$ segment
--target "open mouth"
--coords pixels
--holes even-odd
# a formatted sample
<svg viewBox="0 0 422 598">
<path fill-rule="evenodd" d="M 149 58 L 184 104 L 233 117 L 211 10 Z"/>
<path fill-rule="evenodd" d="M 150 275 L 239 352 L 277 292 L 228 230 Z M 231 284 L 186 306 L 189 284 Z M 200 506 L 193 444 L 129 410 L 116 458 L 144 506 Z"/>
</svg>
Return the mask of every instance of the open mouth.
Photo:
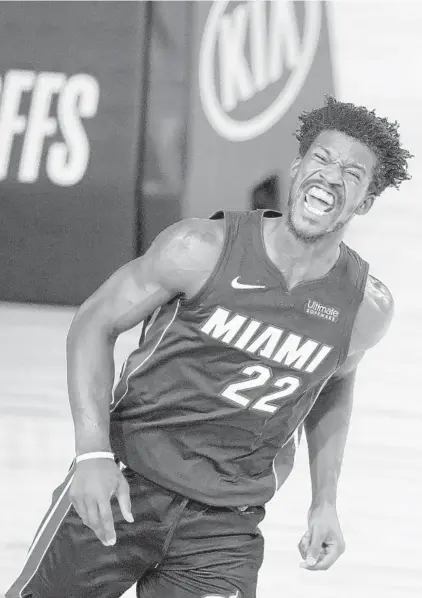
<svg viewBox="0 0 422 598">
<path fill-rule="evenodd" d="M 312 186 L 305 194 L 305 206 L 308 211 L 313 214 L 317 216 L 321 216 L 325 215 L 329 213 L 334 209 L 335 201 L 334 197 L 332 194 L 321 188 L 316 186 Z"/>
</svg>

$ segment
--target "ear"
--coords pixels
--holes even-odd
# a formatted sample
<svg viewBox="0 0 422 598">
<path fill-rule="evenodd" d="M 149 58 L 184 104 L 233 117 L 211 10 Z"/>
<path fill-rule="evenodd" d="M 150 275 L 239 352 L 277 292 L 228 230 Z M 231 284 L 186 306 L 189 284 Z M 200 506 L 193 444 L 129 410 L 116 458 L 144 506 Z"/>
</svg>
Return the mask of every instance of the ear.
<svg viewBox="0 0 422 598">
<path fill-rule="evenodd" d="M 296 175 L 297 172 L 302 159 L 300 155 L 298 155 L 292 163 L 290 170 L 290 174 L 292 178 Z"/>
<path fill-rule="evenodd" d="M 373 205 L 376 196 L 373 194 L 367 194 L 362 202 L 358 207 L 355 212 L 355 214 L 359 215 L 363 215 L 367 214 Z"/>
</svg>

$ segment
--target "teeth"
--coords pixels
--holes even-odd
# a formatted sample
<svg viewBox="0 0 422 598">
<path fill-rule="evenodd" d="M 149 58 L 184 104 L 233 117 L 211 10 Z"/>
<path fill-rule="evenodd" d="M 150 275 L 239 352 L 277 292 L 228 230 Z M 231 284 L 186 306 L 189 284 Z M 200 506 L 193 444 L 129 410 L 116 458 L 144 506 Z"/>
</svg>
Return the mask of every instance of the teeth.
<svg viewBox="0 0 422 598">
<path fill-rule="evenodd" d="M 314 186 L 309 189 L 308 194 L 325 203 L 331 206 L 335 205 L 334 204 L 334 198 L 332 194 L 318 187 Z"/>
<path fill-rule="evenodd" d="M 322 216 L 326 214 L 326 212 L 318 209 L 312 206 L 306 201 L 305 202 L 307 210 L 313 214 L 318 216 Z"/>
</svg>

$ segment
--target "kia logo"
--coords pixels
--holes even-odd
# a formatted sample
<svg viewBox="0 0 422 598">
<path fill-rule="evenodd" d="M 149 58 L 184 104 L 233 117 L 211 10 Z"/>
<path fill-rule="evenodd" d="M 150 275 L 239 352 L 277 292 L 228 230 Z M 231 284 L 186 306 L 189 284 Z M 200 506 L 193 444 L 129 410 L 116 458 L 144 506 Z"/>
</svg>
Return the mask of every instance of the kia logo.
<svg viewBox="0 0 422 598">
<path fill-rule="evenodd" d="M 262 1 L 251 0 L 239 4 L 229 13 L 229 5 L 236 3 L 227 1 L 215 1 L 211 7 L 204 27 L 199 58 L 199 92 L 205 114 L 210 124 L 217 133 L 228 140 L 237 142 L 250 140 L 268 131 L 289 109 L 301 91 L 313 62 L 320 38 L 322 10 L 320 1 L 295 2 L 282 0 Z M 232 112 L 259 94 L 266 93 L 264 108 L 245 119 L 235 117 Z M 301 27 L 298 17 L 300 7 L 303 14 L 303 22 Z"/>
</svg>

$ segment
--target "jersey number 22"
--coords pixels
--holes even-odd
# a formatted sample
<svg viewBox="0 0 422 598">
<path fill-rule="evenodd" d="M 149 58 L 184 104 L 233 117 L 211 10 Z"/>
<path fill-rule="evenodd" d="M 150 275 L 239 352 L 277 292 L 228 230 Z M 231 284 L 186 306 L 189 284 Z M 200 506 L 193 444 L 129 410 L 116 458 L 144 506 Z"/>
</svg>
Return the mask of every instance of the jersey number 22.
<svg viewBox="0 0 422 598">
<path fill-rule="evenodd" d="M 287 397 L 294 393 L 300 387 L 301 381 L 297 376 L 287 376 L 279 378 L 271 382 L 273 375 L 270 367 L 262 365 L 246 366 L 240 373 L 250 378 L 247 380 L 233 383 L 229 385 L 222 391 L 221 395 L 226 398 L 244 407 L 250 407 L 250 409 L 271 413 L 277 411 L 280 406 L 272 404 L 272 401 Z M 281 390 L 267 394 L 254 401 L 243 395 L 240 391 L 267 386 L 269 383 L 274 387 L 280 388 Z"/>
</svg>

